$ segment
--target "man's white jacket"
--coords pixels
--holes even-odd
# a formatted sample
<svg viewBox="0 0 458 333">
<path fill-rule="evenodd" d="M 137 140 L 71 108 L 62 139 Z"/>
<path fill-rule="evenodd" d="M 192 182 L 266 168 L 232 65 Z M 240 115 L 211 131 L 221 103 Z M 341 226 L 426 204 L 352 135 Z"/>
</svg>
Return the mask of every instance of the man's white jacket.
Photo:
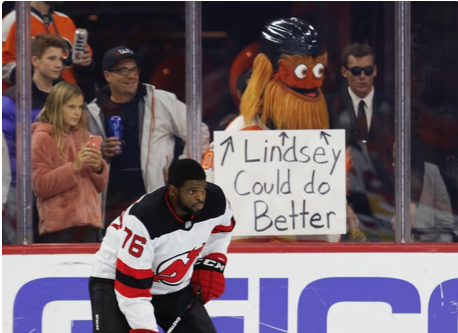
<svg viewBox="0 0 458 333">
<path fill-rule="evenodd" d="M 186 142 L 187 136 L 187 116 L 186 105 L 177 99 L 174 94 L 161 90 L 155 89 L 154 85 L 142 84 L 146 87 L 147 93 L 143 98 L 143 108 L 140 108 L 141 130 L 140 137 L 142 174 L 146 190 L 146 192 L 150 192 L 159 187 L 165 185 L 164 173 L 168 168 L 173 159 L 175 143 L 174 134 Z M 95 99 L 87 106 L 88 122 L 88 129 L 92 134 L 102 136 L 106 141 L 107 137 L 103 121 L 103 116 L 99 107 Z M 207 150 L 209 143 L 209 131 L 206 125 L 202 122 L 202 154 Z"/>
</svg>

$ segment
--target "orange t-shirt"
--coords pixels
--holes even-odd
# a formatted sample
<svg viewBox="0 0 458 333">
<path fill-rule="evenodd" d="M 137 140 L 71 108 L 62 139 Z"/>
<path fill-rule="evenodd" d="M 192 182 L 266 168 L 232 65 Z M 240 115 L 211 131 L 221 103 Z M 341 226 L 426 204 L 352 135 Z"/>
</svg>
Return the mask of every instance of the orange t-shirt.
<svg viewBox="0 0 458 333">
<path fill-rule="evenodd" d="M 2 82 L 3 90 L 5 90 L 5 85 L 10 86 L 9 78 L 15 66 L 16 52 L 16 15 L 15 11 L 13 11 L 3 18 L 2 23 L 2 57 L 3 75 Z M 31 14 L 31 37 L 33 37 L 40 33 L 49 33 L 59 35 L 69 43 L 73 45 L 76 27 L 71 18 L 64 14 L 56 11 L 52 13 L 53 23 L 47 24 L 45 23 L 40 15 L 32 11 Z M 73 66 L 66 69 L 62 75 L 63 80 L 76 84 Z M 89 51 L 92 55 L 92 49 L 88 46 Z"/>
</svg>

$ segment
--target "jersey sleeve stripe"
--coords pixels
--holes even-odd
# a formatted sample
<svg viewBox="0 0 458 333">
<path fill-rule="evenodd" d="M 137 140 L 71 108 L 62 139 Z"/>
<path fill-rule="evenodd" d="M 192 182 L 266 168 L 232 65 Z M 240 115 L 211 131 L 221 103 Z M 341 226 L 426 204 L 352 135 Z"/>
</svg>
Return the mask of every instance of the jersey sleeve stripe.
<svg viewBox="0 0 458 333">
<path fill-rule="evenodd" d="M 153 283 L 153 277 L 149 278 L 139 279 L 134 278 L 131 276 L 124 274 L 118 270 L 116 270 L 116 281 L 118 281 L 122 283 L 122 284 L 131 288 L 138 289 L 150 289 Z"/>
<path fill-rule="evenodd" d="M 142 297 L 151 298 L 152 296 L 150 289 L 152 288 L 143 289 L 133 288 L 124 284 L 116 279 L 115 284 L 115 290 L 125 297 L 130 298 L 135 298 Z"/>
<path fill-rule="evenodd" d="M 125 275 L 133 277 L 135 279 L 152 279 L 154 275 L 152 269 L 136 269 L 129 266 L 119 259 L 117 259 L 116 268 L 116 270 Z"/>
<path fill-rule="evenodd" d="M 234 228 L 236 223 L 233 217 L 231 219 L 231 224 L 228 226 L 220 225 L 214 226 L 216 227 L 212 230 L 212 234 L 224 232 L 231 232 Z"/>
</svg>

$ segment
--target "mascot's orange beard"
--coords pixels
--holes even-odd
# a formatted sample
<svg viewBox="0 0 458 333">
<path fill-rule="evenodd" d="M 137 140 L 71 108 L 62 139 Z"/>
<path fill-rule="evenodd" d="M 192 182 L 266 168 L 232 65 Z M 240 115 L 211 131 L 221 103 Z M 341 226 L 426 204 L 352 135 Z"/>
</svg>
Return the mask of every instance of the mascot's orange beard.
<svg viewBox="0 0 458 333">
<path fill-rule="evenodd" d="M 265 124 L 273 123 L 276 129 L 283 129 L 287 130 L 300 129 L 329 129 L 329 124 L 328 112 L 324 97 L 320 88 L 318 87 L 319 94 L 318 97 L 308 97 L 297 92 L 288 87 L 276 78 L 268 82 L 264 91 L 262 109 L 260 116 L 261 121 Z"/>
</svg>

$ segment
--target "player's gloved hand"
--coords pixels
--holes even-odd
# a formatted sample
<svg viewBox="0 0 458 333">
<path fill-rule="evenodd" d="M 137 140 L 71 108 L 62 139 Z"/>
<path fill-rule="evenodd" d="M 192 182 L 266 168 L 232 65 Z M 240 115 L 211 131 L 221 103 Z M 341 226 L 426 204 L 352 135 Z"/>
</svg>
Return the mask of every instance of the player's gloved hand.
<svg viewBox="0 0 458 333">
<path fill-rule="evenodd" d="M 213 253 L 205 257 L 197 259 L 196 263 L 194 266 L 194 271 L 191 280 L 194 293 L 199 294 L 200 291 L 202 302 L 205 304 L 211 299 L 220 297 L 223 293 L 225 289 L 225 279 L 223 274 L 227 259 L 226 255 L 219 253 Z"/>
<path fill-rule="evenodd" d="M 159 332 L 151 330 L 145 329 L 132 329 L 128 332 L 131 333 L 159 333 Z"/>
</svg>

